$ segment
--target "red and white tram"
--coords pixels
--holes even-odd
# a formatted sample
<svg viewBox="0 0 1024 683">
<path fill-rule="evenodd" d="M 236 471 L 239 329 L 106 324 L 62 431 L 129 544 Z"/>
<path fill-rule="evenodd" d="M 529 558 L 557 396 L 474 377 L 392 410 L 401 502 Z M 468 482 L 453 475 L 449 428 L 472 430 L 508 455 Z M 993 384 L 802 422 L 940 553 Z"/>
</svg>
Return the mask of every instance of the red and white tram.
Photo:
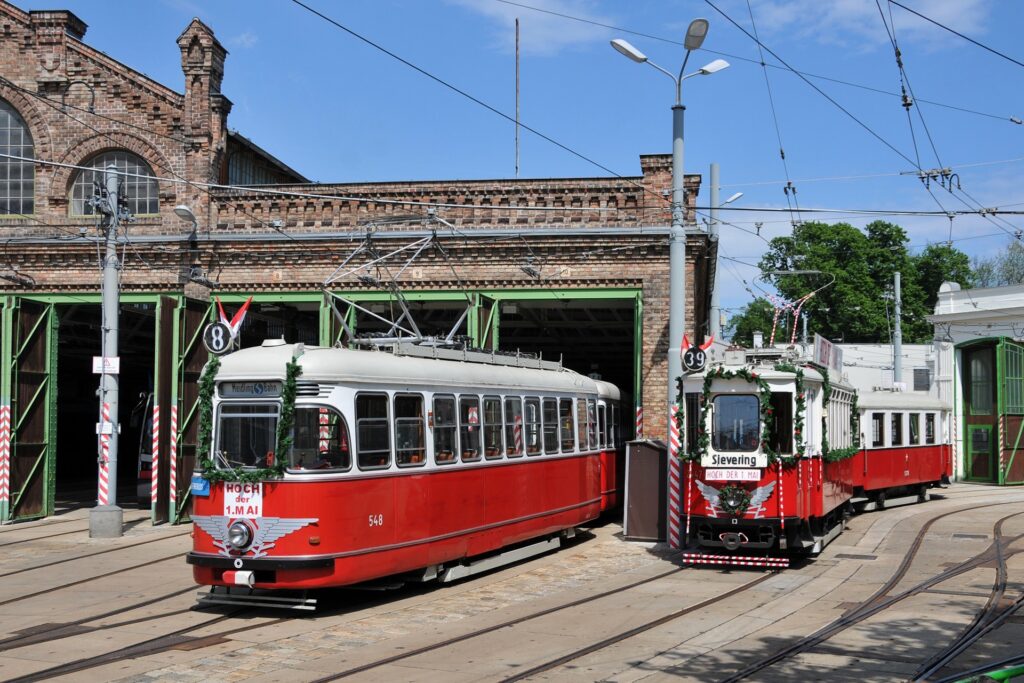
<svg viewBox="0 0 1024 683">
<path fill-rule="evenodd" d="M 757 556 L 818 552 L 841 532 L 846 518 L 853 512 L 926 499 L 927 488 L 947 482 L 953 471 L 948 431 L 949 408 L 926 396 L 888 392 L 857 393 L 854 387 L 829 376 L 827 370 L 774 349 L 726 351 L 726 361 L 684 378 L 684 434 L 681 465 L 680 520 L 686 544 L 697 546 L 701 552 L 685 556 L 693 561 L 754 564 Z"/>
<path fill-rule="evenodd" d="M 293 589 L 346 585 L 399 574 L 408 579 L 452 579 L 495 565 L 495 557 L 475 564 L 471 560 L 519 543 L 512 559 L 551 549 L 577 526 L 595 518 L 613 499 L 618 485 L 603 478 L 604 463 L 615 463 L 620 436 L 617 389 L 546 361 L 398 344 L 390 351 L 306 347 L 270 341 L 223 357 L 214 383 L 212 453 L 215 471 L 253 472 L 280 457 L 287 458 L 282 476 L 249 483 L 193 478 L 194 547 L 188 558 L 198 584 Z M 286 453 L 276 454 L 278 424 L 289 411 L 286 366 L 294 358 L 302 372 L 294 383 L 293 442 Z"/>
</svg>

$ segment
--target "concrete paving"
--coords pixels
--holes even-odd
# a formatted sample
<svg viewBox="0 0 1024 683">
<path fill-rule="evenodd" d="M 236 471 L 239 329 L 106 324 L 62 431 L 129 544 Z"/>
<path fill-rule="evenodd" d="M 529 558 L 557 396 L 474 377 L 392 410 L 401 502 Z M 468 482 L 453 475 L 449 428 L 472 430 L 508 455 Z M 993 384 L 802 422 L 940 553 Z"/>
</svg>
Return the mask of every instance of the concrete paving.
<svg viewBox="0 0 1024 683">
<path fill-rule="evenodd" d="M 624 639 L 616 636 L 767 576 L 758 570 L 677 567 L 666 547 L 622 541 L 619 525 L 606 521 L 556 553 L 447 586 L 413 586 L 385 593 L 349 590 L 327 592 L 316 615 L 300 615 L 261 610 L 193 609 L 196 591 L 183 556 L 190 546 L 189 527 L 151 526 L 145 512 L 125 510 L 127 531 L 121 539 L 88 538 L 88 510 L 76 510 L 47 521 L 0 527 L 0 680 L 29 676 L 70 681 L 307 681 L 443 642 L 450 646 L 374 668 L 351 677 L 363 681 L 498 681 L 607 638 L 611 643 L 532 679 L 567 681 L 714 681 L 843 617 L 891 577 L 918 532 L 934 517 L 958 510 L 934 523 L 913 565 L 896 588 L 897 593 L 989 547 L 996 519 L 1019 512 L 1003 525 L 1006 536 L 1024 534 L 1024 490 L 958 484 L 942 491 L 932 502 L 862 515 L 819 558 L 772 575 L 752 588 Z M 907 598 L 805 652 L 758 673 L 751 681 L 906 680 L 924 659 L 955 637 L 985 604 L 996 576 L 993 566 L 981 566 Z M 961 668 L 1020 652 L 1024 616 L 1019 614 L 964 655 Z M 643 580 L 651 581 L 587 603 L 502 628 L 504 623 Z M 1016 599 L 1024 589 L 1024 555 L 1010 554 L 1007 598 Z M 53 667 L 85 660 L 90 667 L 62 675 Z M 461 637 L 487 627 L 495 630 L 467 640 Z M 1011 551 L 1024 551 L 1024 541 L 1012 544 Z"/>
</svg>

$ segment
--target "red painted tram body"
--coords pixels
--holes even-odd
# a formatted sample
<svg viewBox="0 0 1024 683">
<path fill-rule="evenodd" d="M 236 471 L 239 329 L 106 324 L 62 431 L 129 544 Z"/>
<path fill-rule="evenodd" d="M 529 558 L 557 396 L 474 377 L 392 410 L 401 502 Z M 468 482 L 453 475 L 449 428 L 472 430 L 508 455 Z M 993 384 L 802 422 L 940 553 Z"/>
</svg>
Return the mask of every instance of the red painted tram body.
<svg viewBox="0 0 1024 683">
<path fill-rule="evenodd" d="M 615 502 L 620 410 L 617 388 L 543 361 L 409 346 L 383 351 L 313 348 L 269 342 L 225 356 L 217 375 L 213 411 L 212 457 L 219 468 L 256 469 L 273 457 L 287 363 L 294 357 L 303 370 L 296 383 L 293 440 L 283 476 L 249 484 L 213 481 L 195 480 L 200 491 L 193 499 L 194 547 L 188 557 L 197 584 L 275 589 L 301 589 L 346 585 L 399 574 L 412 581 L 463 576 L 471 560 L 531 540 L 543 551 Z"/>
<path fill-rule="evenodd" d="M 697 546 L 703 554 L 720 553 L 723 563 L 741 555 L 816 554 L 840 532 L 851 513 L 927 499 L 927 489 L 948 482 L 952 472 L 948 406 L 927 396 L 887 391 L 858 392 L 835 376 L 829 381 L 826 370 L 773 349 L 726 352 L 726 362 L 684 378 L 685 419 L 680 499 L 683 545 Z"/>
</svg>

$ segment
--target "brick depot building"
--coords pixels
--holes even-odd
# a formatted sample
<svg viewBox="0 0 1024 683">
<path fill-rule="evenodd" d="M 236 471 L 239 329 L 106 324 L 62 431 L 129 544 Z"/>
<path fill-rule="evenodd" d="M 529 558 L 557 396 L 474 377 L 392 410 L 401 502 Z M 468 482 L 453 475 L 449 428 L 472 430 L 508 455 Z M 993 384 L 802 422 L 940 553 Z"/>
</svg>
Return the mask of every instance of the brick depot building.
<svg viewBox="0 0 1024 683">
<path fill-rule="evenodd" d="M 6 236 L 1 270 L 3 367 L 0 376 L 0 522 L 50 515 L 58 501 L 91 505 L 96 497 L 98 384 L 91 360 L 101 354 L 101 232 L 90 200 L 102 169 L 112 164 L 127 173 L 122 182 L 134 220 L 119 234 L 121 269 L 119 499 L 126 503 L 135 495 L 139 452 L 159 448 L 158 493 L 152 504 L 154 521 L 175 520 L 187 514 L 188 475 L 195 459 L 197 379 L 207 357 L 200 331 L 215 315 L 214 296 L 231 312 L 250 296 L 254 297 L 240 337 L 244 347 L 272 336 L 309 344 L 346 343 L 332 301 L 358 333 L 385 332 L 398 306 L 388 273 L 393 274 L 422 334 L 447 334 L 461 318 L 457 333 L 478 347 L 536 353 L 618 384 L 630 403 L 645 407 L 644 435 L 666 437 L 669 194 L 671 177 L 670 155 L 640 156 L 641 175 L 635 177 L 315 184 L 229 127 L 230 100 L 220 92 L 227 54 L 209 27 L 194 19 L 179 37 L 184 94 L 158 83 L 82 42 L 87 26 L 69 11 L 24 11 L 0 1 L 0 223 Z M 692 339 L 704 337 L 715 246 L 695 230 L 687 239 L 687 328 Z M 353 272 L 353 268 L 401 248 L 403 257 L 423 247 L 413 262 L 395 259 Z M 697 175 L 687 178 L 688 218 L 701 180 Z M 146 418 L 157 414 L 158 440 L 150 446 Z M 173 212 L 180 204 L 191 208 L 196 226 Z"/>
</svg>

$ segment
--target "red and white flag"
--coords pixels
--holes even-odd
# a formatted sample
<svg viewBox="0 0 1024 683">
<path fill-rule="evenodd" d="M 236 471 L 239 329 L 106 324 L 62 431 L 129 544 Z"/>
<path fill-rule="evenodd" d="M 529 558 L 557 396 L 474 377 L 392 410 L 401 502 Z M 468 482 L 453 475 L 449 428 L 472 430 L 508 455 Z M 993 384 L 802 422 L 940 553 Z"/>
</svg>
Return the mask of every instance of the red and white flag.
<svg viewBox="0 0 1024 683">
<path fill-rule="evenodd" d="M 227 326 L 230 331 L 232 342 L 236 339 L 243 321 L 253 297 L 251 295 L 229 321 L 219 297 L 216 300 L 218 308 L 219 317 L 219 321 Z"/>
</svg>

